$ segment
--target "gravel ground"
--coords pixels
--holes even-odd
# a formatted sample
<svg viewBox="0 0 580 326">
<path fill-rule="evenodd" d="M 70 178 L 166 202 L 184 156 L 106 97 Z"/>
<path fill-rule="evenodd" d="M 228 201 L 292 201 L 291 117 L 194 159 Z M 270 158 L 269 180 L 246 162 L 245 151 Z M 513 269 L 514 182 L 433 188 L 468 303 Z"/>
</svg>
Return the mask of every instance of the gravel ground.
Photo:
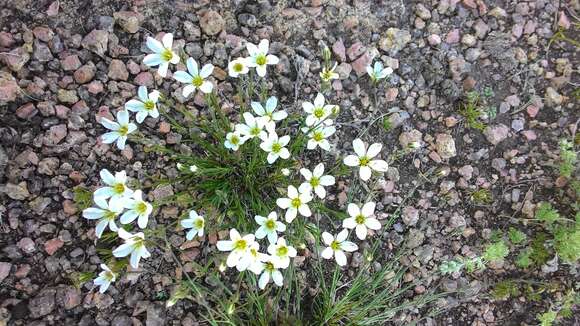
<svg viewBox="0 0 580 326">
<path fill-rule="evenodd" d="M 420 322 L 431 325 L 536 325 L 535 315 L 548 309 L 562 289 L 533 301 L 522 295 L 499 301 L 488 295 L 493 284 L 508 277 L 525 277 L 567 285 L 578 279 L 577 266 L 560 265 L 524 272 L 508 260 L 478 273 L 444 276 L 435 273 L 441 263 L 459 255 L 469 257 L 480 254 L 497 229 L 505 233 L 514 220 L 531 216 L 534 205 L 565 188 L 553 167 L 557 160 L 559 139 L 575 137 L 578 120 L 578 95 L 571 94 L 578 86 L 578 48 L 569 42 L 551 41 L 558 30 L 578 40 L 578 1 L 440 0 L 426 1 L 378 0 L 226 1 L 0 0 L 0 213 L 0 325 L 197 325 L 196 306 L 184 302 L 167 309 L 163 303 L 176 268 L 163 252 L 155 251 L 138 278 L 123 278 L 101 296 L 89 282 L 78 288 L 73 285 L 74 271 L 97 271 L 100 261 L 95 243 L 94 224 L 82 218 L 72 190 L 75 186 L 97 189 L 99 169 L 126 170 L 131 178 L 142 180 L 145 175 L 176 175 L 176 171 L 163 158 L 143 151 L 143 146 L 132 143 L 121 152 L 97 139 L 104 131 L 97 118 L 110 115 L 135 95 L 138 84 L 158 88 L 184 103 L 178 83 L 160 77 L 142 63 L 146 37 L 172 31 L 176 45 L 200 62 L 212 62 L 216 67 L 215 82 L 222 94 L 232 94 L 231 81 L 225 79 L 228 60 L 243 51 L 245 43 L 267 38 L 280 61 L 270 76 L 281 103 L 289 110 L 298 112 L 302 99 L 312 99 L 318 87 L 321 65 L 320 50 L 325 44 L 331 48 L 340 78 L 332 83 L 334 102 L 340 105 L 339 137 L 334 138 L 336 157 L 352 150 L 351 139 L 377 118 L 367 137 L 382 142 L 389 153 L 418 142 L 421 147 L 397 160 L 379 184 L 383 201 L 378 205 L 379 219 L 401 207 L 402 215 L 395 225 L 379 234 L 388 250 L 405 247 L 412 253 L 400 262 L 410 268 L 404 280 L 425 279 L 415 290 L 416 294 L 436 286 L 449 291 L 468 289 L 460 295 L 446 297 L 447 313 Z M 484 93 L 487 88 L 492 91 L 485 101 L 492 109 L 484 131 L 471 128 L 458 110 L 468 91 Z M 180 146 L 180 138 L 163 119 L 147 119 L 142 131 L 150 138 L 169 146 Z M 375 90 L 368 87 L 365 69 L 374 56 L 394 69 L 394 75 Z M 186 267 L 215 250 L 216 234 L 211 234 L 200 242 L 187 245 L 180 258 Z M 491 202 L 473 203 L 472 194 L 476 189 L 489 189 Z M 344 209 L 346 183 L 337 188 L 331 200 Z M 158 221 L 180 215 L 178 210 L 167 207 L 155 214 Z M 169 186 L 152 190 L 150 199 L 162 199 L 174 191 Z M 446 171 L 446 176 L 426 181 L 424 175 L 434 171 Z M 193 110 L 199 109 L 203 98 L 197 97 L 187 105 Z M 355 255 L 348 261 L 354 271 L 363 257 Z M 179 246 L 184 241 L 182 233 L 169 240 Z M 570 325 L 580 323 L 578 316 L 561 322 Z"/>
</svg>

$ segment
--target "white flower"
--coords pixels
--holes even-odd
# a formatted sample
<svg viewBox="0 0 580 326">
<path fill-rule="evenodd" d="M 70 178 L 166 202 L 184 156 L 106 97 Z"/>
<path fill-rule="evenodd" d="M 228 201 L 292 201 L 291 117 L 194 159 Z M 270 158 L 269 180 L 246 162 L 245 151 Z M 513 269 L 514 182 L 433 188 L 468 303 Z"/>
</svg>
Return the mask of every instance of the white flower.
<svg viewBox="0 0 580 326">
<path fill-rule="evenodd" d="M 258 116 L 263 117 L 264 121 L 266 124 L 266 129 L 271 132 L 273 132 L 275 128 L 275 122 L 285 119 L 288 115 L 285 110 L 275 111 L 278 101 L 276 97 L 272 96 L 266 100 L 265 109 L 260 102 L 251 102 L 251 106 L 253 110 Z"/>
<path fill-rule="evenodd" d="M 308 137 L 310 138 L 307 144 L 307 149 L 312 150 L 318 146 L 324 150 L 330 151 L 330 143 L 327 138 L 331 136 L 336 132 L 336 128 L 333 126 L 319 126 L 309 131 Z M 307 127 L 306 130 L 310 130 Z"/>
<path fill-rule="evenodd" d="M 257 118 L 253 116 L 250 112 L 244 112 L 243 115 L 245 124 L 238 124 L 234 127 L 240 134 L 248 137 L 249 138 L 259 137 L 260 139 L 267 137 L 267 133 L 263 130 L 265 126 L 265 119 L 261 117 Z"/>
<path fill-rule="evenodd" d="M 294 247 L 287 245 L 287 244 L 284 238 L 278 238 L 276 244 L 270 244 L 267 250 L 270 255 L 275 266 L 279 267 L 284 269 L 288 267 L 290 262 L 290 258 L 296 257 L 297 253 L 296 249 Z"/>
<path fill-rule="evenodd" d="M 118 232 L 118 228 L 115 222 L 115 218 L 122 212 L 123 208 L 121 205 L 113 205 L 104 198 L 93 198 L 98 208 L 91 207 L 83 210 L 82 214 L 84 218 L 89 219 L 100 219 L 96 226 L 95 231 L 97 238 L 101 237 L 103 232 L 108 224 L 110 230 L 114 232 Z"/>
<path fill-rule="evenodd" d="M 187 228 L 191 229 L 187 232 L 186 237 L 187 240 L 192 240 L 197 234 L 199 237 L 203 236 L 204 232 L 205 220 L 203 216 L 198 215 L 194 209 L 189 212 L 189 218 L 181 220 L 180 224 L 183 228 Z"/>
<path fill-rule="evenodd" d="M 100 272 L 99 275 L 93 282 L 95 286 L 100 286 L 99 291 L 100 293 L 104 293 L 109 287 L 111 283 L 115 281 L 117 277 L 117 274 L 112 271 L 109 267 L 104 264 L 100 264 L 100 267 L 103 271 Z"/>
<path fill-rule="evenodd" d="M 275 132 L 270 132 L 267 138 L 261 139 L 264 141 L 259 145 L 264 151 L 268 152 L 267 158 L 268 164 L 273 164 L 279 157 L 283 159 L 287 159 L 290 157 L 290 153 L 286 147 L 290 140 L 290 136 L 286 135 L 279 138 Z"/>
<path fill-rule="evenodd" d="M 247 74 L 249 70 L 248 64 L 248 60 L 245 58 L 238 58 L 228 63 L 228 70 L 229 76 L 235 78 L 239 77 L 239 75 Z"/>
<path fill-rule="evenodd" d="M 281 287 L 283 284 L 283 277 L 282 273 L 278 270 L 279 266 L 276 266 L 272 260 L 272 257 L 266 256 L 265 262 L 262 262 L 262 269 L 263 271 L 259 279 L 258 284 L 260 289 L 264 289 L 271 279 L 272 279 L 277 286 Z"/>
<path fill-rule="evenodd" d="M 303 175 L 307 182 L 302 183 L 299 188 L 300 193 L 309 193 L 314 190 L 317 196 L 322 199 L 326 197 L 326 192 L 323 186 L 329 186 L 335 184 L 335 178 L 330 175 L 323 175 L 324 171 L 324 163 L 319 163 L 312 172 L 305 168 L 300 169 L 300 173 Z"/>
<path fill-rule="evenodd" d="M 190 172 L 194 173 L 197 172 L 198 168 L 196 165 L 191 165 L 189 168 Z"/>
<path fill-rule="evenodd" d="M 93 196 L 95 200 L 98 198 L 104 199 L 111 198 L 111 200 L 109 204 L 118 207 L 123 207 L 123 198 L 133 195 L 133 190 L 129 189 L 125 184 L 127 181 L 127 176 L 125 171 L 116 172 L 114 176 L 106 169 L 100 170 L 100 175 L 101 179 L 107 186 L 100 188 L 95 191 Z"/>
<path fill-rule="evenodd" d="M 120 228 L 118 232 L 119 237 L 126 241 L 112 252 L 115 257 L 125 257 L 130 255 L 130 264 L 133 268 L 137 269 L 141 258 L 145 259 L 150 257 L 151 255 L 145 246 L 144 234 L 141 232 L 134 234 L 129 233 L 122 228 Z"/>
<path fill-rule="evenodd" d="M 281 169 L 281 173 L 285 176 L 289 176 L 290 174 L 290 170 L 286 168 L 282 168 L 284 169 Z"/>
<path fill-rule="evenodd" d="M 211 93 L 213 89 L 213 84 L 209 81 L 204 80 L 211 75 L 213 71 L 214 67 L 212 64 L 207 64 L 202 67 L 201 71 L 199 70 L 197 62 L 192 58 L 188 58 L 186 62 L 188 72 L 182 71 L 176 71 L 173 76 L 177 81 L 188 84 L 183 89 L 182 94 L 186 98 L 197 89 L 201 90 L 205 94 Z"/>
<path fill-rule="evenodd" d="M 128 135 L 138 129 L 134 123 L 129 123 L 129 114 L 127 110 L 119 110 L 116 115 L 117 118 L 117 122 L 112 121 L 104 117 L 100 118 L 100 123 L 106 128 L 112 131 L 106 133 L 101 136 L 103 143 L 108 144 L 116 142 L 117 147 L 121 150 L 125 149 L 125 145 Z"/>
<path fill-rule="evenodd" d="M 357 138 L 353 142 L 353 147 L 356 155 L 348 155 L 343 161 L 345 165 L 353 167 L 359 166 L 359 175 L 363 181 L 367 181 L 372 176 L 372 170 L 379 172 L 386 172 L 388 169 L 388 165 L 386 161 L 382 160 L 371 160 L 379 154 L 382 148 L 382 144 L 376 143 L 369 146 L 368 150 L 362 140 Z"/>
<path fill-rule="evenodd" d="M 223 251 L 230 251 L 226 263 L 228 267 L 236 266 L 240 270 L 246 270 L 242 267 L 248 267 L 251 263 L 252 259 L 250 251 L 253 245 L 255 238 L 254 234 L 248 234 L 241 237 L 236 229 L 230 229 L 230 240 L 223 240 L 217 242 L 217 246 L 218 250 Z"/>
<path fill-rule="evenodd" d="M 152 118 L 156 118 L 160 115 L 156 104 L 158 101 L 160 94 L 156 89 L 150 93 L 147 92 L 147 88 L 144 86 L 140 86 L 138 89 L 138 94 L 139 100 L 133 99 L 129 100 L 125 105 L 125 109 L 133 112 L 137 112 L 136 117 L 136 121 L 141 124 L 147 116 L 151 116 Z"/>
<path fill-rule="evenodd" d="M 302 216 L 307 217 L 311 216 L 311 211 L 307 204 L 307 203 L 311 201 L 312 199 L 310 192 L 300 192 L 293 186 L 289 184 L 288 189 L 287 198 L 279 198 L 275 201 L 279 207 L 286 210 L 285 219 L 287 223 L 290 223 L 296 218 L 298 211 Z"/>
<path fill-rule="evenodd" d="M 387 77 L 389 75 L 393 73 L 393 69 L 389 67 L 387 67 L 383 69 L 383 64 L 378 61 L 374 63 L 374 67 L 368 66 L 366 68 L 368 74 L 373 81 L 376 82 Z"/>
<path fill-rule="evenodd" d="M 309 114 L 306 118 L 306 126 L 312 126 L 317 125 L 324 121 L 325 125 L 332 125 L 332 120 L 327 119 L 333 112 L 335 105 L 325 105 L 325 99 L 322 93 L 318 93 L 314 100 L 314 103 L 307 102 L 303 102 L 302 106 L 305 112 Z"/>
<path fill-rule="evenodd" d="M 164 78 L 167 74 L 169 63 L 175 64 L 179 63 L 180 59 L 177 53 L 172 50 L 173 39 L 173 35 L 170 33 L 166 33 L 162 38 L 162 42 L 157 41 L 157 40 L 151 37 L 147 37 L 147 47 L 154 53 L 146 55 L 143 61 L 144 64 L 151 67 L 155 66 L 159 66 L 158 70 L 158 74 Z"/>
<path fill-rule="evenodd" d="M 226 135 L 226 139 L 224 143 L 225 147 L 234 151 L 238 150 L 240 145 L 244 144 L 248 138 L 248 136 L 245 136 L 241 135 L 239 131 L 233 131 L 235 132 L 230 132 Z"/>
<path fill-rule="evenodd" d="M 239 264 L 235 267 L 239 270 L 237 271 L 249 270 L 253 272 L 254 274 L 258 275 L 262 272 L 263 268 L 262 262 L 266 260 L 267 255 L 259 252 L 259 244 L 255 241 L 250 247 L 247 256 L 248 259 L 243 262 L 243 264 Z"/>
<path fill-rule="evenodd" d="M 265 39 L 260 41 L 258 46 L 248 42 L 246 46 L 250 56 L 247 60 L 248 67 L 255 67 L 257 72 L 260 77 L 265 77 L 267 70 L 266 65 L 274 65 L 279 62 L 279 58 L 274 55 L 268 54 L 269 48 L 269 41 Z"/>
<path fill-rule="evenodd" d="M 320 76 L 323 82 L 328 82 L 332 80 L 337 79 L 339 78 L 339 74 L 335 72 L 336 66 L 337 68 L 337 63 L 335 63 L 333 67 L 331 69 L 327 69 L 325 66 L 320 74 Z"/>
<path fill-rule="evenodd" d="M 142 229 L 146 227 L 148 223 L 149 216 L 153 209 L 152 205 L 142 199 L 142 190 L 137 190 L 132 194 L 132 198 L 126 198 L 124 201 L 124 208 L 128 209 L 120 218 L 120 222 L 123 224 L 128 224 L 132 222 L 136 219 L 138 219 L 137 224 Z"/>
<path fill-rule="evenodd" d="M 364 240 L 367 235 L 367 229 L 378 230 L 381 228 L 381 224 L 377 219 L 373 217 L 375 208 L 375 202 L 369 202 L 363 205 L 362 209 L 357 205 L 353 203 L 349 203 L 347 210 L 351 217 L 343 220 L 343 227 L 349 229 L 354 229 L 357 236 L 360 240 Z"/>
<path fill-rule="evenodd" d="M 352 252 L 358 250 L 358 246 L 352 242 L 345 240 L 348 236 L 348 231 L 344 228 L 336 237 L 336 238 L 327 232 L 323 232 L 322 235 L 323 242 L 328 246 L 322 251 L 321 256 L 325 259 L 330 259 L 334 256 L 336 261 L 339 266 L 345 266 L 347 263 L 347 259 L 344 251 L 348 252 Z"/>
<path fill-rule="evenodd" d="M 256 215 L 255 220 L 260 227 L 256 230 L 255 235 L 257 239 L 262 239 L 267 236 L 270 243 L 274 243 L 278 240 L 278 236 L 277 232 L 285 232 L 286 228 L 285 224 L 277 220 L 277 213 L 274 211 L 270 212 L 267 218 L 262 216 Z"/>
</svg>

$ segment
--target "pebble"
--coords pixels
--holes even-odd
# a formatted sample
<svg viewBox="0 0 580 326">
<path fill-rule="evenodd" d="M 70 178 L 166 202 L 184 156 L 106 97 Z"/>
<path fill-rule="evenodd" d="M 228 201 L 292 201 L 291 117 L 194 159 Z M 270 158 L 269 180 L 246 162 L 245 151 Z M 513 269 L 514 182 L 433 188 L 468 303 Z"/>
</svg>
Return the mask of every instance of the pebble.
<svg viewBox="0 0 580 326">
<path fill-rule="evenodd" d="M 54 309 L 56 305 L 55 302 L 55 297 L 56 291 L 53 289 L 44 290 L 35 297 L 31 299 L 28 305 L 28 308 L 30 312 L 30 317 L 34 319 L 42 317 L 47 315 L 51 313 Z"/>
<path fill-rule="evenodd" d="M 96 71 L 96 69 L 95 65 L 91 62 L 90 62 L 77 69 L 74 73 L 74 77 L 75 81 L 79 84 L 83 84 L 87 83 L 93 79 L 95 75 Z"/>
<path fill-rule="evenodd" d="M 215 35 L 219 33 L 223 29 L 225 25 L 225 21 L 219 13 L 213 10 L 209 10 L 200 18 L 200 24 L 201 28 L 205 34 L 210 35 Z"/>
<path fill-rule="evenodd" d="M 59 249 L 64 245 L 64 242 L 61 240 L 57 238 L 49 240 L 43 245 L 47 254 L 51 256 Z"/>
<path fill-rule="evenodd" d="M 404 48 L 412 39 L 411 33 L 409 31 L 391 27 L 387 29 L 385 36 L 379 40 L 379 47 L 383 50 L 393 54 L 395 54 Z"/>
<path fill-rule="evenodd" d="M 509 128 L 506 126 L 502 124 L 498 124 L 491 126 L 487 126 L 483 132 L 486 138 L 491 144 L 496 145 L 507 138 L 509 133 Z"/>
<path fill-rule="evenodd" d="M 0 282 L 3 282 L 5 278 L 9 275 L 12 265 L 11 263 L 7 262 L 0 262 Z"/>
<path fill-rule="evenodd" d="M 345 62 L 346 60 L 346 51 L 345 46 L 341 38 L 333 44 L 332 49 L 332 50 L 334 54 L 337 58 L 337 60 L 341 62 Z"/>
<path fill-rule="evenodd" d="M 109 34 L 107 31 L 102 30 L 94 29 L 82 39 L 81 44 L 84 48 L 95 53 L 100 56 L 104 56 L 104 55 L 108 48 Z"/>
<path fill-rule="evenodd" d="M 124 62 L 120 60 L 116 59 L 111 60 L 108 70 L 108 75 L 111 79 L 116 80 L 128 81 L 127 80 L 129 76 L 129 73 Z"/>
<path fill-rule="evenodd" d="M 113 14 L 113 16 L 116 21 L 118 25 L 122 27 L 122 29 L 129 33 L 133 34 L 138 32 L 142 23 L 144 19 L 143 15 L 139 13 L 130 11 L 121 11 Z"/>
<path fill-rule="evenodd" d="M 437 134 L 436 139 L 436 146 L 437 152 L 442 159 L 448 159 L 456 156 L 456 151 L 455 142 L 452 136 L 447 134 Z"/>
<path fill-rule="evenodd" d="M 20 93 L 20 88 L 16 82 L 15 78 L 8 72 L 0 71 L 0 105 L 4 105 L 17 99 Z"/>
<path fill-rule="evenodd" d="M 411 206 L 408 206 L 403 209 L 402 215 L 402 219 L 405 224 L 411 226 L 415 225 L 418 221 L 419 215 L 419 211 L 415 208 Z"/>
</svg>

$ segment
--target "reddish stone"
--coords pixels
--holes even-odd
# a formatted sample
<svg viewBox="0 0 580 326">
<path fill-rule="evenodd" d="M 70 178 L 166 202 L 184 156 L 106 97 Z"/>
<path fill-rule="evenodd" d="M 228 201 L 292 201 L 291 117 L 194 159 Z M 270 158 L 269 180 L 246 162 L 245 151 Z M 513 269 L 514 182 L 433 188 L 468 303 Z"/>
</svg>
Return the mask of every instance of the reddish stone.
<svg viewBox="0 0 580 326">
<path fill-rule="evenodd" d="M 39 39 L 44 42 L 48 42 L 53 39 L 54 35 L 53 31 L 47 27 L 41 26 L 39 26 L 34 28 L 32 32 L 37 39 Z"/>
<path fill-rule="evenodd" d="M 346 60 L 346 50 L 343 42 L 342 39 L 338 39 L 334 44 L 333 43 L 332 50 L 334 54 L 337 58 L 337 60 L 341 62 L 345 62 Z"/>
<path fill-rule="evenodd" d="M 70 110 L 68 107 L 61 105 L 56 105 L 55 108 L 56 116 L 62 119 L 68 119 L 68 117 Z"/>
<path fill-rule="evenodd" d="M 134 81 L 137 85 L 141 86 L 152 87 L 154 84 L 154 78 L 150 71 L 149 73 L 148 71 L 146 72 L 142 72 L 137 75 L 134 79 Z"/>
<path fill-rule="evenodd" d="M 161 121 L 159 125 L 159 132 L 165 134 L 170 132 L 170 124 L 164 121 Z"/>
<path fill-rule="evenodd" d="M 558 23 L 558 27 L 559 26 L 566 30 L 570 28 L 570 22 L 568 18 L 564 12 L 562 11 L 560 11 Z"/>
<path fill-rule="evenodd" d="M 391 102 L 395 101 L 398 95 L 398 88 L 388 88 L 386 92 L 386 100 L 387 102 Z"/>
<path fill-rule="evenodd" d="M 73 171 L 69 174 L 69 178 L 75 182 L 75 183 L 79 184 L 84 180 L 86 179 L 86 176 L 81 173 L 82 172 L 77 171 Z"/>
<path fill-rule="evenodd" d="M 1 33 L 0 31 L 0 47 L 9 48 L 15 43 L 15 41 L 13 37 L 10 33 L 2 31 Z"/>
<path fill-rule="evenodd" d="M 23 264 L 18 268 L 14 274 L 17 278 L 21 279 L 27 276 L 29 273 L 31 269 L 31 266 L 27 264 Z"/>
<path fill-rule="evenodd" d="M 366 49 L 361 42 L 357 42 L 355 43 L 349 47 L 346 53 L 350 60 L 353 61 L 362 55 L 366 50 Z"/>
<path fill-rule="evenodd" d="M 34 105 L 33 103 L 27 103 L 20 107 L 16 110 L 16 114 L 19 118 L 24 119 L 29 119 L 36 115 L 38 111 Z"/>
<path fill-rule="evenodd" d="M 356 60 L 351 63 L 351 65 L 353 69 L 359 76 L 365 74 L 366 72 L 366 67 L 369 66 L 372 61 L 372 57 L 370 54 L 366 53 L 360 57 Z"/>
<path fill-rule="evenodd" d="M 77 55 L 69 55 L 63 59 L 61 64 L 64 70 L 66 71 L 70 71 L 78 69 L 81 65 L 81 63 Z"/>
<path fill-rule="evenodd" d="M 66 215 L 69 216 L 76 214 L 78 211 L 78 210 L 74 202 L 70 200 L 65 200 L 63 203 L 63 210 Z"/>
<path fill-rule="evenodd" d="M 92 94 L 96 94 L 100 93 L 104 91 L 104 85 L 99 81 L 93 81 L 87 85 L 87 90 Z"/>
<path fill-rule="evenodd" d="M 93 63 L 89 63 L 84 65 L 74 72 L 74 78 L 77 83 L 82 84 L 87 83 L 92 80 L 96 72 L 96 68 L 94 64 Z"/>
<path fill-rule="evenodd" d="M 55 239 L 49 240 L 47 241 L 44 246 L 46 253 L 51 256 L 59 249 L 64 245 L 64 242 L 61 240 L 57 238 L 53 238 Z"/>
<path fill-rule="evenodd" d="M 533 105 L 529 105 L 526 110 L 527 110 L 528 115 L 532 118 L 536 117 L 539 111 L 539 108 L 537 106 Z"/>
<path fill-rule="evenodd" d="M 446 43 L 451 44 L 455 44 L 459 42 L 460 38 L 459 29 L 452 29 L 446 36 Z"/>
<path fill-rule="evenodd" d="M 536 139 L 537 139 L 537 137 L 536 133 L 532 130 L 526 130 L 521 133 L 526 137 L 526 138 L 528 141 L 532 141 Z"/>
</svg>

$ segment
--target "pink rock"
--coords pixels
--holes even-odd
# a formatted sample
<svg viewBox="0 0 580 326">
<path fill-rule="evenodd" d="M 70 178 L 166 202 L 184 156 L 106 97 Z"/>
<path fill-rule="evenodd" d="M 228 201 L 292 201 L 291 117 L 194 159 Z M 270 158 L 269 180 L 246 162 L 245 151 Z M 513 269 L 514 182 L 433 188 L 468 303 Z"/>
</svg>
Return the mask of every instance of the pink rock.
<svg viewBox="0 0 580 326">
<path fill-rule="evenodd" d="M 338 61 L 343 62 L 347 61 L 346 60 L 346 50 L 343 42 L 342 39 L 338 39 L 334 44 L 333 43 L 332 50 L 334 54 L 338 59 Z"/>
<path fill-rule="evenodd" d="M 116 80 L 128 81 L 127 80 L 129 76 L 129 72 L 127 70 L 125 63 L 123 61 L 116 59 L 114 59 L 110 61 L 108 75 L 111 79 Z"/>
<path fill-rule="evenodd" d="M 441 42 L 441 37 L 439 35 L 435 34 L 431 34 L 428 38 L 428 41 L 431 46 L 435 46 L 440 44 Z"/>
<path fill-rule="evenodd" d="M 387 102 L 391 102 L 395 101 L 398 95 L 398 88 L 388 88 L 386 92 L 386 100 Z"/>
<path fill-rule="evenodd" d="M 150 87 L 154 85 L 154 78 L 151 72 L 145 71 L 147 72 L 142 72 L 137 75 L 134 79 L 134 81 L 137 85 L 142 86 Z"/>
<path fill-rule="evenodd" d="M 20 92 L 20 88 L 14 78 L 11 74 L 0 71 L 0 105 L 3 105 L 9 102 L 12 102 L 16 100 Z"/>
<path fill-rule="evenodd" d="M 59 1 L 54 1 L 48 8 L 46 12 L 47 15 L 51 17 L 54 16 L 58 15 L 59 9 Z"/>
<path fill-rule="evenodd" d="M 140 68 L 139 64 L 138 64 L 132 60 L 131 60 L 126 64 L 127 68 L 131 74 L 135 75 L 139 73 L 140 72 Z"/>
<path fill-rule="evenodd" d="M 103 117 L 108 119 L 110 120 L 114 120 L 114 118 L 112 114 L 110 112 L 108 107 L 106 106 L 102 106 L 100 107 L 99 107 L 98 111 L 95 117 L 97 122 L 101 123 L 100 122 Z"/>
<path fill-rule="evenodd" d="M 535 21 L 529 20 L 525 24 L 523 33 L 527 35 L 534 33 L 536 28 L 537 24 Z"/>
<path fill-rule="evenodd" d="M 526 137 L 526 139 L 529 141 L 535 140 L 537 137 L 536 133 L 532 130 L 526 130 L 521 133 Z"/>
<path fill-rule="evenodd" d="M 67 133 L 67 128 L 65 124 L 59 124 L 61 125 L 56 125 L 51 127 L 48 133 L 45 144 L 49 146 L 53 146 L 58 144 L 59 143 L 66 137 Z"/>
<path fill-rule="evenodd" d="M 475 9 L 477 8 L 477 6 L 474 0 L 464 0 L 462 1 L 464 5 L 470 8 Z"/>
<path fill-rule="evenodd" d="M 39 26 L 34 28 L 32 32 L 37 39 L 39 39 L 44 42 L 48 42 L 53 39 L 54 35 L 53 31 L 47 27 L 41 26 Z"/>
<path fill-rule="evenodd" d="M 560 11 L 558 23 L 559 26 L 567 30 L 568 29 L 570 28 L 570 22 L 568 18 L 564 12 L 562 11 Z"/>
<path fill-rule="evenodd" d="M 16 110 L 16 114 L 19 118 L 24 119 L 29 119 L 36 115 L 39 112 L 36 108 L 33 103 L 26 103 L 20 107 Z"/>
<path fill-rule="evenodd" d="M 459 42 L 460 38 L 459 29 L 452 29 L 446 36 L 446 43 L 451 44 L 455 44 Z"/>
<path fill-rule="evenodd" d="M 88 91 L 92 94 L 97 94 L 103 92 L 104 88 L 104 85 L 99 81 L 94 81 L 90 83 L 87 86 Z"/>
<path fill-rule="evenodd" d="M 70 55 L 66 57 L 65 57 L 62 62 L 61 64 L 62 68 L 66 71 L 71 71 L 80 68 L 81 64 L 81 63 L 77 55 Z"/>
<path fill-rule="evenodd" d="M 520 38 L 523 32 L 523 24 L 521 23 L 516 23 L 512 28 L 512 33 L 516 38 Z"/>
<path fill-rule="evenodd" d="M 59 249 L 64 245 L 64 242 L 61 240 L 57 238 L 51 240 L 49 240 L 45 243 L 44 247 L 46 252 L 49 256 L 51 256 Z"/>
<path fill-rule="evenodd" d="M 0 47 L 9 48 L 15 43 L 15 41 L 13 37 L 10 33 L 2 31 L 1 33 L 0 31 Z"/>
<path fill-rule="evenodd" d="M 56 105 L 55 108 L 56 116 L 62 119 L 68 119 L 68 117 L 70 110 L 68 107 L 61 105 Z"/>
<path fill-rule="evenodd" d="M 356 59 L 364 53 L 366 49 L 361 42 L 357 42 L 355 43 L 349 47 L 346 53 L 351 61 Z"/>
<path fill-rule="evenodd" d="M 533 105 L 529 105 L 526 110 L 527 110 L 528 115 L 532 118 L 536 117 L 539 111 L 539 108 L 537 106 Z"/>
<path fill-rule="evenodd" d="M 372 57 L 370 54 L 366 53 L 360 57 L 356 60 L 351 63 L 351 65 L 354 70 L 359 76 L 365 74 L 366 72 L 366 67 L 369 66 L 372 61 Z"/>
<path fill-rule="evenodd" d="M 0 262 L 0 282 L 1 282 L 9 275 L 12 265 L 11 263 L 5 262 Z"/>
<path fill-rule="evenodd" d="M 164 121 L 162 121 L 159 125 L 159 132 L 165 134 L 170 132 L 171 126 L 170 124 Z"/>
</svg>

